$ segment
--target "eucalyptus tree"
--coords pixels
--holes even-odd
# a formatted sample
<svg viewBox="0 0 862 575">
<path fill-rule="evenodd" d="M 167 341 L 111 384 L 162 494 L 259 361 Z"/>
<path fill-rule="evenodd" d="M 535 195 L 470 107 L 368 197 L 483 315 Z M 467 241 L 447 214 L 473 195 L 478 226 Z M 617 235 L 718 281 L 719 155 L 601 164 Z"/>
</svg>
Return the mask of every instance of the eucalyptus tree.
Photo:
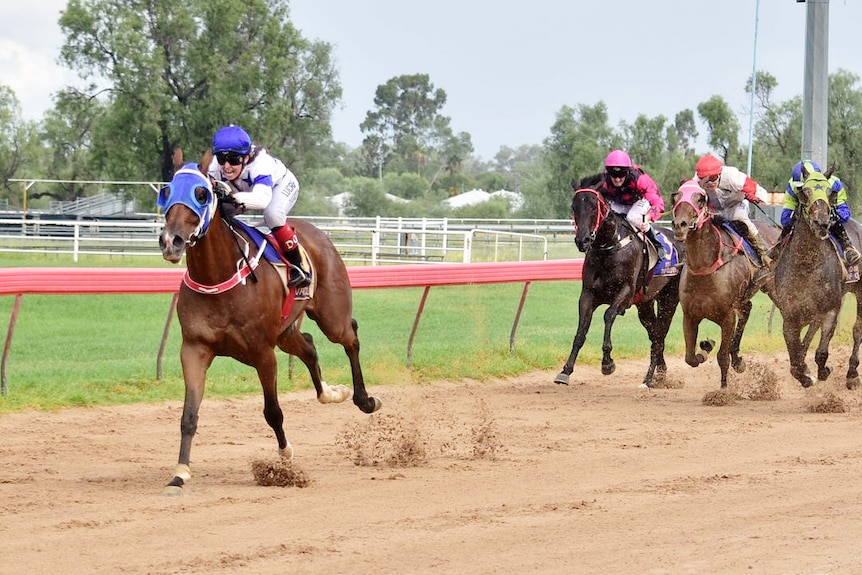
<svg viewBox="0 0 862 575">
<path fill-rule="evenodd" d="M 8 190 L 9 179 L 14 178 L 22 162 L 22 149 L 24 145 L 26 126 L 22 116 L 20 104 L 12 88 L 0 83 L 0 182 Z"/>
<path fill-rule="evenodd" d="M 414 74 L 394 77 L 376 88 L 374 100 L 375 109 L 369 110 L 359 127 L 365 136 L 363 143 L 370 174 L 380 178 L 385 167 L 392 167 L 395 172 L 416 171 L 421 159 L 434 150 L 439 151 L 451 135 L 449 118 L 440 113 L 448 98 L 443 89 L 436 89 L 427 74 Z"/>
<path fill-rule="evenodd" d="M 537 197 L 538 190 L 531 186 L 531 193 L 526 198 L 526 208 L 532 213 L 546 211 L 544 215 L 535 217 L 567 217 L 569 213 L 572 181 L 594 174 L 601 170 L 603 161 L 609 150 L 621 144 L 621 139 L 609 125 L 606 105 L 601 101 L 594 106 L 578 105 L 576 109 L 566 105 L 558 112 L 549 137 L 545 139 L 543 162 L 547 173 L 546 188 L 543 192 L 544 198 Z"/>
<path fill-rule="evenodd" d="M 740 125 L 734 113 L 724 99 L 720 96 L 713 96 L 708 100 L 697 105 L 698 113 L 708 127 L 707 143 L 726 164 L 736 164 L 740 157 L 739 141 L 740 131 Z"/>
<path fill-rule="evenodd" d="M 306 41 L 290 21 L 288 0 L 184 0 L 70 0 L 59 21 L 65 37 L 60 61 L 101 90 L 97 97 L 106 105 L 91 129 L 92 157 L 113 177 L 122 179 L 167 178 L 171 175 L 173 148 L 180 143 L 194 156 L 208 146 L 213 132 L 221 125 L 235 123 L 245 126 L 255 140 L 290 162 L 311 161 L 316 148 L 331 140 L 330 119 L 334 104 L 342 95 L 329 44 Z"/>
</svg>

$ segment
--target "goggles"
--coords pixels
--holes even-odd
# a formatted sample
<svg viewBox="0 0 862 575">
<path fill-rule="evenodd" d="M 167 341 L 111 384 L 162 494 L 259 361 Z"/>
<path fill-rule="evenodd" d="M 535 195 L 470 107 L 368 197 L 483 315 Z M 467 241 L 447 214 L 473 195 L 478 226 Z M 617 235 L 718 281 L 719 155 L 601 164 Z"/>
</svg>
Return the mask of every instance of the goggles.
<svg viewBox="0 0 862 575">
<path fill-rule="evenodd" d="M 227 152 L 218 152 L 216 155 L 216 160 L 219 165 L 223 165 L 227 163 L 233 166 L 241 165 L 243 161 L 244 155 L 237 152 L 225 151 Z"/>
<path fill-rule="evenodd" d="M 608 167 L 607 171 L 610 177 L 615 178 L 625 178 L 628 174 L 629 171 L 628 168 L 622 167 Z"/>
</svg>

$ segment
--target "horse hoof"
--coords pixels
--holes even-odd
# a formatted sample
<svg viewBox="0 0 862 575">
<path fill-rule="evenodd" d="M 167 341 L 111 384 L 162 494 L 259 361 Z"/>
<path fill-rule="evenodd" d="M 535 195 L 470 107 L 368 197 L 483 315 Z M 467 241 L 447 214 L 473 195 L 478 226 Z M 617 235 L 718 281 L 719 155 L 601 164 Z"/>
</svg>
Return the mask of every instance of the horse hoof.
<svg viewBox="0 0 862 575">
<path fill-rule="evenodd" d="M 555 376 L 554 383 L 564 385 L 568 385 L 569 383 L 569 375 L 566 374 L 561 372 L 556 377 Z"/>
<path fill-rule="evenodd" d="M 653 381 L 660 382 L 664 382 L 667 377 L 667 370 L 666 366 L 657 366 L 654 373 Z"/>
<path fill-rule="evenodd" d="M 708 354 L 714 349 L 715 341 L 712 339 L 708 339 L 700 342 L 699 345 L 700 349 L 704 351 Z"/>
<path fill-rule="evenodd" d="M 381 409 L 382 407 L 382 401 L 379 399 L 375 397 L 371 397 L 369 398 L 372 404 L 372 408 L 371 413 L 373 413 Z"/>
<path fill-rule="evenodd" d="M 162 495 L 170 497 L 175 497 L 184 495 L 183 488 L 180 486 L 172 485 L 168 485 L 162 490 Z"/>
<path fill-rule="evenodd" d="M 800 382 L 803 388 L 808 388 L 812 386 L 814 382 L 810 377 L 806 376 L 804 378 L 800 380 Z"/>
<path fill-rule="evenodd" d="M 292 445 L 288 441 L 288 443 L 284 449 L 278 449 L 278 453 L 281 458 L 287 461 L 291 461 L 293 459 L 294 453 Z"/>
<path fill-rule="evenodd" d="M 694 355 L 699 365 L 700 364 L 705 363 L 708 357 L 706 354 L 702 353 L 698 353 Z"/>
<path fill-rule="evenodd" d="M 615 362 L 611 362 L 607 364 L 603 364 L 601 370 L 602 374 L 606 376 L 611 374 L 614 373 L 615 369 Z"/>
<path fill-rule="evenodd" d="M 746 368 L 746 364 L 744 359 L 740 357 L 737 361 L 732 364 L 733 369 L 738 373 L 742 373 L 745 372 Z"/>
<path fill-rule="evenodd" d="M 318 397 L 318 401 L 323 404 L 332 403 L 341 403 L 348 399 L 352 393 L 351 389 L 346 386 L 342 385 L 329 386 L 326 382 L 321 382 L 321 393 Z"/>
<path fill-rule="evenodd" d="M 848 377 L 846 381 L 846 388 L 849 390 L 859 389 L 860 385 L 860 379 L 857 375 L 856 377 Z"/>
<path fill-rule="evenodd" d="M 832 371 L 832 367 L 824 367 L 818 369 L 818 380 L 823 381 L 825 381 L 830 375 Z"/>
</svg>

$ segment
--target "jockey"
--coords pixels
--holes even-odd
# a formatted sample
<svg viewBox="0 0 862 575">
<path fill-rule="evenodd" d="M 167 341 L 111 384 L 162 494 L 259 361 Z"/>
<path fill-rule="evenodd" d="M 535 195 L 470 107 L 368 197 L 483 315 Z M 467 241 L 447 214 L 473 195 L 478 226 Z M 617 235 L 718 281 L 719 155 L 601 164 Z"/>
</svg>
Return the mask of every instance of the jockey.
<svg viewBox="0 0 862 575">
<path fill-rule="evenodd" d="M 847 263 L 852 265 L 860 261 L 860 253 L 853 245 L 843 224 L 851 218 L 850 208 L 847 202 L 847 191 L 839 178 L 833 175 L 829 179 L 831 190 L 833 194 L 831 223 L 829 228 L 842 245 Z M 819 165 L 812 160 L 805 160 L 794 165 L 791 177 L 786 187 L 781 218 L 782 230 L 779 241 L 788 234 L 795 218 L 796 210 L 799 204 L 797 195 L 803 184 L 802 178 L 803 164 L 809 172 L 813 171 L 821 173 Z"/>
<path fill-rule="evenodd" d="M 296 202 L 299 190 L 299 183 L 295 175 L 278 159 L 272 156 L 263 148 L 253 145 L 247 132 L 239 126 L 230 125 L 220 128 L 214 135 L 212 144 L 213 158 L 207 173 L 213 180 L 227 184 L 237 202 L 249 209 L 263 210 L 264 223 L 269 227 L 285 258 L 290 263 L 288 284 L 295 288 L 309 285 L 309 271 L 303 264 L 299 249 L 299 240 L 293 228 L 285 219 Z"/>
<path fill-rule="evenodd" d="M 664 248 L 656 236 L 651 222 L 659 219 L 664 210 L 664 201 L 654 180 L 639 167 L 633 164 L 628 154 L 622 150 L 612 150 L 605 159 L 605 168 L 601 175 L 601 179 L 597 188 L 614 212 L 625 215 L 630 224 L 638 231 L 644 234 L 656 248 L 660 260 L 666 256 Z"/>
<path fill-rule="evenodd" d="M 745 223 L 746 238 L 757 253 L 763 265 L 768 267 L 772 261 L 768 253 L 768 249 L 749 216 L 749 202 L 760 203 L 768 200 L 768 192 L 747 174 L 732 166 L 726 166 L 715 156 L 708 154 L 701 157 L 696 164 L 696 176 L 701 187 L 706 192 L 710 208 L 728 221 Z"/>
</svg>

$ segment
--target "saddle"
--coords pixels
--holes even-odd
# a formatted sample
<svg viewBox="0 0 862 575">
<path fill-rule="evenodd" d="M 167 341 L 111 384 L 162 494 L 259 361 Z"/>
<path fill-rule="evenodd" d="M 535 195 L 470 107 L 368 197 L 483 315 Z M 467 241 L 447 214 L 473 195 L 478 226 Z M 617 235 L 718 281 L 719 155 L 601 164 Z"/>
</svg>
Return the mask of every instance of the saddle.
<svg viewBox="0 0 862 575">
<path fill-rule="evenodd" d="M 244 230 L 250 237 L 255 245 L 262 246 L 266 243 L 263 253 L 263 258 L 271 264 L 277 271 L 285 289 L 286 297 L 283 312 L 283 316 L 287 315 L 294 301 L 308 300 L 313 297 L 316 286 L 316 275 L 313 263 L 304 246 L 300 243 L 299 248 L 302 259 L 310 273 L 310 283 L 306 286 L 295 288 L 288 286 L 288 268 L 291 264 L 286 261 L 274 238 L 269 234 L 258 228 L 239 220 L 234 220 L 234 223 Z"/>
</svg>

